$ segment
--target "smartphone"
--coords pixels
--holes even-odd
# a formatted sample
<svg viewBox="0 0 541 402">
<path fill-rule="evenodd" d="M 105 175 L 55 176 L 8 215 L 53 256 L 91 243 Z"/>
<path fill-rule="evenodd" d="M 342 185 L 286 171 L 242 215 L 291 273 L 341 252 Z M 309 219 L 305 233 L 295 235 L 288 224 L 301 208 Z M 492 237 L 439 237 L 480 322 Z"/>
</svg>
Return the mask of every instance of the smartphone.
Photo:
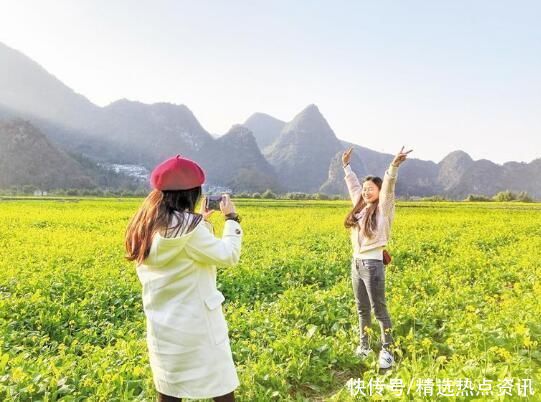
<svg viewBox="0 0 541 402">
<path fill-rule="evenodd" d="M 222 199 L 222 195 L 209 195 L 205 197 L 205 206 L 206 210 L 215 210 L 219 211 L 220 209 L 220 203 Z"/>
</svg>

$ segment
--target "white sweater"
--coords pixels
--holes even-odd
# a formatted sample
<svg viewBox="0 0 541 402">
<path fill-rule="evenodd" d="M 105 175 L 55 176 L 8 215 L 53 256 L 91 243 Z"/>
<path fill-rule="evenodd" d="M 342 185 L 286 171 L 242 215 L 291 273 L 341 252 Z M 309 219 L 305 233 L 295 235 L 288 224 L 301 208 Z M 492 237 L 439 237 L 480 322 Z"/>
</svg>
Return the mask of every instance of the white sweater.
<svg viewBox="0 0 541 402">
<path fill-rule="evenodd" d="M 392 222 L 394 218 L 395 202 L 394 190 L 397 177 L 398 168 L 391 164 L 384 175 L 382 186 L 379 197 L 377 227 L 375 236 L 371 239 L 364 236 L 357 225 L 351 229 L 351 239 L 354 257 L 364 259 L 376 259 L 383 260 L 382 253 L 390 237 Z M 345 179 L 353 206 L 355 206 L 362 196 L 362 186 L 358 178 L 349 165 L 344 167 Z"/>
</svg>

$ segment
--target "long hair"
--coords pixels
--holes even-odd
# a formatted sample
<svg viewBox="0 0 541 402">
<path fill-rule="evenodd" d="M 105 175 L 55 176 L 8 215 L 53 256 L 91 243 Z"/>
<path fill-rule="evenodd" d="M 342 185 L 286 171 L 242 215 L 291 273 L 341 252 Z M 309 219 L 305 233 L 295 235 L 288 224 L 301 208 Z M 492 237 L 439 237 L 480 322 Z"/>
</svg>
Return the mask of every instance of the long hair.
<svg viewBox="0 0 541 402">
<path fill-rule="evenodd" d="M 360 221 L 357 219 L 356 215 L 365 208 L 367 204 L 361 195 L 358 202 L 346 216 L 344 224 L 345 228 L 349 229 L 359 224 L 362 235 L 371 238 L 374 236 L 377 226 L 377 210 L 379 202 L 379 198 L 367 208 L 363 217 Z M 381 191 L 382 183 L 382 178 L 375 176 L 368 176 L 363 179 L 363 183 L 369 181 L 373 182 Z"/>
<path fill-rule="evenodd" d="M 195 207 L 201 195 L 202 191 L 201 186 L 186 190 L 152 190 L 143 202 L 139 209 L 130 221 L 127 227 L 125 235 L 125 247 L 126 253 L 125 258 L 130 261 L 134 261 L 140 265 L 149 254 L 153 237 L 155 233 L 165 230 L 165 236 L 170 229 L 176 237 L 181 230 L 188 232 L 192 230 L 198 225 L 203 216 L 194 213 Z M 190 224 L 189 220 L 184 220 L 184 211 L 194 214 Z M 176 215 L 178 222 L 174 227 L 168 227 L 172 221 L 173 215 Z"/>
</svg>

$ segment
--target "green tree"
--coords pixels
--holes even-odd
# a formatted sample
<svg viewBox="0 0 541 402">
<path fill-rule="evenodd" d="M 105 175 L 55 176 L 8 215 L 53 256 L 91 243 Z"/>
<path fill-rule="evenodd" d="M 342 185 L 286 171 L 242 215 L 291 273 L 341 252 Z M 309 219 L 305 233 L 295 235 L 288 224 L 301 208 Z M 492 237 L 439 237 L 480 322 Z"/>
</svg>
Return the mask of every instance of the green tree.
<svg viewBox="0 0 541 402">
<path fill-rule="evenodd" d="M 523 191 L 519 193 L 517 197 L 517 200 L 521 202 L 529 202 L 527 203 L 533 202 L 533 198 L 529 196 L 527 192 Z"/>
<path fill-rule="evenodd" d="M 504 191 L 503 191 L 496 194 L 493 198 L 496 201 L 503 202 L 507 202 L 516 200 L 516 195 L 512 192 L 508 190 Z"/>
<path fill-rule="evenodd" d="M 261 198 L 268 199 L 276 199 L 276 194 L 269 189 L 267 189 L 261 196 Z"/>
<path fill-rule="evenodd" d="M 329 200 L 329 196 L 327 194 L 321 193 L 315 193 L 314 195 L 314 199 L 319 200 Z"/>
<path fill-rule="evenodd" d="M 486 196 L 482 195 L 474 194 L 469 194 L 465 201 L 474 202 L 487 201 L 491 201 L 491 199 Z"/>
</svg>

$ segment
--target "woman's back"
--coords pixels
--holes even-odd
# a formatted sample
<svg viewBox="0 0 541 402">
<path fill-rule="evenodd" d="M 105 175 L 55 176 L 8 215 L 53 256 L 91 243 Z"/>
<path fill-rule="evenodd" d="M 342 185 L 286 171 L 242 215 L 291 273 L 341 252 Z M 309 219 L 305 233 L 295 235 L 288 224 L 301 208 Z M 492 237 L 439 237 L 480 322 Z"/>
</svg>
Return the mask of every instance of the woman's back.
<svg viewBox="0 0 541 402">
<path fill-rule="evenodd" d="M 174 218 L 168 229 L 154 235 L 149 255 L 136 269 L 143 288 L 143 306 L 147 320 L 147 343 L 155 380 L 163 389 L 178 392 L 171 384 L 185 381 L 199 394 L 191 393 L 192 397 L 206 397 L 215 393 L 218 386 L 224 386 L 224 393 L 238 385 L 238 379 L 231 360 L 227 325 L 221 306 L 225 298 L 216 286 L 216 264 L 232 265 L 238 261 L 241 240 L 240 231 L 224 240 L 214 237 L 211 224 L 202 219 L 192 230 L 187 230 L 195 214 L 184 213 L 184 225 L 174 230 L 169 230 L 179 222 L 179 217 Z M 237 222 L 227 221 L 223 233 L 230 233 L 239 226 Z M 194 370 L 200 370 L 201 382 L 191 377 Z M 209 382 L 209 378 L 220 379 L 220 385 L 213 380 Z"/>
</svg>

